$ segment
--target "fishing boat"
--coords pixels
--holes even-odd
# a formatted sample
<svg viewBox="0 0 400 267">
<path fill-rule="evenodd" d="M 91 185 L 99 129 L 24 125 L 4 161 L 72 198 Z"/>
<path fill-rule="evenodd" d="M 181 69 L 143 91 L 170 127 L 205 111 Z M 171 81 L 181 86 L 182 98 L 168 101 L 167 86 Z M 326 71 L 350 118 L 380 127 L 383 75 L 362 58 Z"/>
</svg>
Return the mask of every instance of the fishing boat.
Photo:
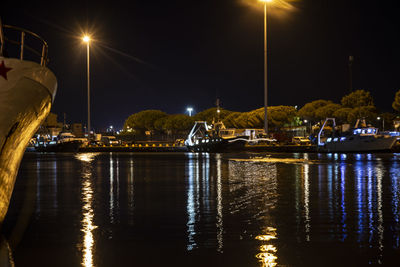
<svg viewBox="0 0 400 267">
<path fill-rule="evenodd" d="M 185 141 L 185 145 L 186 145 L 189 151 L 196 152 L 228 152 L 242 150 L 248 141 L 248 137 L 238 136 L 226 136 L 222 134 L 223 130 L 226 129 L 222 121 L 208 125 L 206 121 L 196 121 L 187 138 Z"/>
<path fill-rule="evenodd" d="M 340 134 L 327 137 L 323 142 L 321 136 L 328 121 L 333 121 L 333 130 L 336 125 L 334 118 L 327 118 L 324 123 L 318 135 L 318 151 L 325 152 L 379 152 L 390 151 L 399 139 L 399 137 L 383 133 L 379 133 L 377 128 L 366 125 L 365 121 L 357 120 L 354 128 Z"/>
<path fill-rule="evenodd" d="M 6 214 L 13 189 L 20 162 L 31 138 L 47 116 L 49 112 L 56 93 L 57 83 L 55 75 L 47 68 L 48 60 L 48 46 L 45 40 L 35 33 L 19 27 L 4 25 L 0 22 L 0 39 L 1 43 L 0 50 L 0 223 L 2 222 Z M 11 38 L 15 36 L 21 36 L 17 40 Z"/>
<path fill-rule="evenodd" d="M 39 137 L 37 142 L 35 143 L 34 147 L 36 152 L 78 152 L 79 148 L 84 144 L 88 142 L 89 141 L 85 138 L 79 138 L 75 137 L 72 133 L 68 132 L 62 132 L 53 140 L 45 140 Z"/>
</svg>

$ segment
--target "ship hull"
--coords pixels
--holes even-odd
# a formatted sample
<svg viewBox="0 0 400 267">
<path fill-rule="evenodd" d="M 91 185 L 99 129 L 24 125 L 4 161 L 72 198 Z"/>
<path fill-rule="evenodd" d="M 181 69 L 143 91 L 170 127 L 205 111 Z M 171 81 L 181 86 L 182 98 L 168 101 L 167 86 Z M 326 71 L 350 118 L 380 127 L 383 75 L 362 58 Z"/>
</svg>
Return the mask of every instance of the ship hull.
<svg viewBox="0 0 400 267">
<path fill-rule="evenodd" d="M 214 153 L 233 152 L 240 151 L 244 149 L 246 142 L 247 144 L 246 140 L 242 139 L 229 139 L 231 140 L 219 138 L 215 140 L 211 139 L 206 139 L 204 140 L 209 142 L 207 142 L 196 144 L 191 146 L 187 146 L 188 150 L 192 152 L 207 152 Z"/>
<path fill-rule="evenodd" d="M 321 151 L 330 152 L 380 152 L 391 151 L 398 137 L 384 136 L 377 137 L 373 136 L 358 136 L 351 140 L 326 143 L 324 147 L 320 148 Z"/>
<path fill-rule="evenodd" d="M 48 69 L 36 63 L 32 62 L 0 57 L 0 61 L 10 69 L 5 77 L 0 75 L 0 223 L 2 222 L 7 211 L 19 166 L 25 150 L 28 145 L 29 141 L 48 114 L 51 108 L 52 100 L 55 95 L 57 84 L 54 74 Z"/>
<path fill-rule="evenodd" d="M 70 141 L 61 143 L 51 144 L 47 144 L 46 146 L 42 145 L 38 146 L 35 147 L 35 151 L 40 152 L 70 152 L 77 153 L 82 144 L 82 143 L 83 142 L 75 140 L 77 141 Z"/>
</svg>

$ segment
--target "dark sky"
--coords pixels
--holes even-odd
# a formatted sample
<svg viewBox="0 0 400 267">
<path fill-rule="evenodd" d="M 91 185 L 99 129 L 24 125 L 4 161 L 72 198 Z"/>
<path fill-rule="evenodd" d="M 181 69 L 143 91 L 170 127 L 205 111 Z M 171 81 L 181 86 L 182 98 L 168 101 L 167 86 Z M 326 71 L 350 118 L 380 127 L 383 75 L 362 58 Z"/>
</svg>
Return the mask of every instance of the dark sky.
<svg viewBox="0 0 400 267">
<path fill-rule="evenodd" d="M 61 121 L 63 112 L 67 114 L 67 122 L 86 122 L 87 115 L 86 62 L 86 47 L 79 39 L 83 31 L 89 30 L 96 40 L 91 47 L 92 125 L 97 129 L 111 125 L 122 127 L 123 122 L 130 114 L 147 109 L 159 109 L 171 114 L 185 112 L 187 106 L 192 106 L 196 112 L 214 106 L 216 97 L 220 98 L 224 108 L 237 111 L 249 111 L 263 106 L 263 7 L 254 0 L 151 1 L 147 0 L 115 1 L 83 1 L 5 1 L 0 10 L 3 23 L 30 29 L 45 38 L 49 45 L 50 69 L 56 74 L 58 81 L 58 91 L 52 111 L 58 114 Z M 348 92 L 348 57 L 353 54 L 353 88 L 371 91 L 377 106 L 384 111 L 390 111 L 395 92 L 400 89 L 400 33 L 399 11 L 394 1 L 318 0 L 288 1 L 293 8 L 270 10 L 268 22 L 269 105 L 302 105 L 316 99 L 328 99 L 339 102 L 342 96 Z"/>
</svg>

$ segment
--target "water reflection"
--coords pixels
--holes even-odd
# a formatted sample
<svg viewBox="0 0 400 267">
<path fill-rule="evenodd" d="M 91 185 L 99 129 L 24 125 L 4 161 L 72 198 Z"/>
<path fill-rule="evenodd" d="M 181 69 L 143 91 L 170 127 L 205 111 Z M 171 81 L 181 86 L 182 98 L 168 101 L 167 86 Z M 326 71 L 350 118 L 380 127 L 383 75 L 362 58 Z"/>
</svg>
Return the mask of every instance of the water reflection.
<svg viewBox="0 0 400 267">
<path fill-rule="evenodd" d="M 188 179 L 187 202 L 187 212 L 188 216 L 187 227 L 188 239 L 187 250 L 193 250 L 197 245 L 194 239 L 196 233 L 195 226 L 199 211 L 199 172 L 198 159 L 197 161 L 198 154 L 193 154 L 188 154 L 187 173 Z"/>
<path fill-rule="evenodd" d="M 302 167 L 304 168 L 303 172 L 304 178 L 304 209 L 305 231 L 306 241 L 310 241 L 310 232 L 311 226 L 310 221 L 311 223 L 310 213 L 309 200 L 310 196 L 309 185 L 309 166 L 310 165 L 306 164 Z"/>
<path fill-rule="evenodd" d="M 397 228 L 396 226 L 393 234 L 394 236 L 394 242 L 393 247 L 395 248 L 399 248 L 400 246 L 400 207 L 399 203 L 400 199 L 400 179 L 399 175 L 400 171 L 400 167 L 398 161 L 395 156 L 395 159 L 392 165 L 390 170 L 391 186 L 391 192 L 393 196 L 392 201 L 392 208 L 393 218 L 396 223 Z"/>
<path fill-rule="evenodd" d="M 277 238 L 276 229 L 276 228 L 271 227 L 267 227 L 266 231 L 265 229 L 265 234 L 257 236 L 256 239 L 262 241 L 263 243 L 259 248 L 260 252 L 256 255 L 256 257 L 259 261 L 260 262 L 262 267 L 272 267 L 277 265 L 277 261 L 276 263 L 277 257 L 277 250 L 276 246 L 275 246 L 269 242 L 267 242 Z"/>
<path fill-rule="evenodd" d="M 128 200 L 129 220 L 129 224 L 132 225 L 133 225 L 133 219 L 134 201 L 135 194 L 134 187 L 134 165 L 132 157 L 129 162 L 129 172 L 127 185 L 128 195 Z"/>
<path fill-rule="evenodd" d="M 66 157 L 43 155 L 24 170 L 38 176 L 37 187 L 37 215 L 30 226 L 35 232 L 26 239 L 32 243 L 32 236 L 58 238 L 57 220 L 73 217 L 78 209 L 82 211 L 65 227 L 69 234 L 77 232 L 73 225 L 79 225 L 80 230 L 78 252 L 73 250 L 82 266 L 108 266 L 113 263 L 141 265 L 139 259 L 153 258 L 155 248 L 158 253 L 176 251 L 176 261 L 197 260 L 199 266 L 220 261 L 229 266 L 282 266 L 341 265 L 344 257 L 350 256 L 350 261 L 344 264 L 355 266 L 370 264 L 388 264 L 399 252 L 400 228 L 400 155 L 392 154 L 377 155 L 373 154 L 275 154 L 265 157 L 242 154 L 209 154 L 191 153 L 174 155 L 152 154 L 77 154 L 75 158 L 53 164 L 54 160 L 63 161 Z M 15 254 L 31 257 L 31 252 Z M 158 262 L 151 262 L 145 266 L 157 266 Z M 66 239 L 62 239 L 56 244 L 65 243 Z"/>
<path fill-rule="evenodd" d="M 77 154 L 76 158 L 82 162 L 82 174 L 81 178 L 82 184 L 81 198 L 83 206 L 82 207 L 82 213 L 83 217 L 81 223 L 81 230 L 84 234 L 83 245 L 83 256 L 81 264 L 82 266 L 89 267 L 94 266 L 93 261 L 93 252 L 94 244 L 93 231 L 98 227 L 94 224 L 93 197 L 92 174 L 93 165 L 92 167 L 91 162 L 95 159 L 96 153 L 86 153 L 82 154 Z"/>
<path fill-rule="evenodd" d="M 262 242 L 258 252 L 255 256 L 259 261 L 263 267 L 277 266 L 277 248 L 273 242 L 277 237 L 277 229 L 270 225 L 277 225 L 271 213 L 276 208 L 277 200 L 277 190 L 278 185 L 277 178 L 277 164 L 282 163 L 286 164 L 289 162 L 298 163 L 304 161 L 294 161 L 283 159 L 275 160 L 270 158 L 266 162 L 264 159 L 246 160 L 237 159 L 229 161 L 229 176 L 231 200 L 230 208 L 230 212 L 234 214 L 239 214 L 250 210 L 249 218 L 245 220 L 245 228 L 249 227 L 254 224 L 260 226 L 262 234 L 256 236 L 256 239 Z M 247 233 L 247 229 L 243 229 L 243 234 Z"/>
<path fill-rule="evenodd" d="M 216 157 L 217 165 L 217 232 L 218 250 L 219 252 L 223 252 L 223 216 L 222 195 L 222 169 L 221 155 L 217 153 Z"/>
<path fill-rule="evenodd" d="M 110 222 L 113 223 L 114 223 L 114 166 L 113 155 L 114 154 L 110 153 L 109 170 L 109 175 L 110 179 L 109 184 L 109 212 Z"/>
</svg>

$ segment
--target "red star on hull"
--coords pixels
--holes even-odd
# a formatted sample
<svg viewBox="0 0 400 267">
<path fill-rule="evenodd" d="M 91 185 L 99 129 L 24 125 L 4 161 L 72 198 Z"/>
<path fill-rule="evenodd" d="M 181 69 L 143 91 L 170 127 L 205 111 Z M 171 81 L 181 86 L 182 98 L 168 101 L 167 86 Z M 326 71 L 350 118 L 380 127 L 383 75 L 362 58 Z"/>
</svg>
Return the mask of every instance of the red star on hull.
<svg viewBox="0 0 400 267">
<path fill-rule="evenodd" d="M 4 61 L 2 61 L 0 65 L 0 76 L 1 76 L 5 79 L 7 80 L 7 72 L 11 70 L 13 68 L 7 68 L 4 63 Z"/>
</svg>

